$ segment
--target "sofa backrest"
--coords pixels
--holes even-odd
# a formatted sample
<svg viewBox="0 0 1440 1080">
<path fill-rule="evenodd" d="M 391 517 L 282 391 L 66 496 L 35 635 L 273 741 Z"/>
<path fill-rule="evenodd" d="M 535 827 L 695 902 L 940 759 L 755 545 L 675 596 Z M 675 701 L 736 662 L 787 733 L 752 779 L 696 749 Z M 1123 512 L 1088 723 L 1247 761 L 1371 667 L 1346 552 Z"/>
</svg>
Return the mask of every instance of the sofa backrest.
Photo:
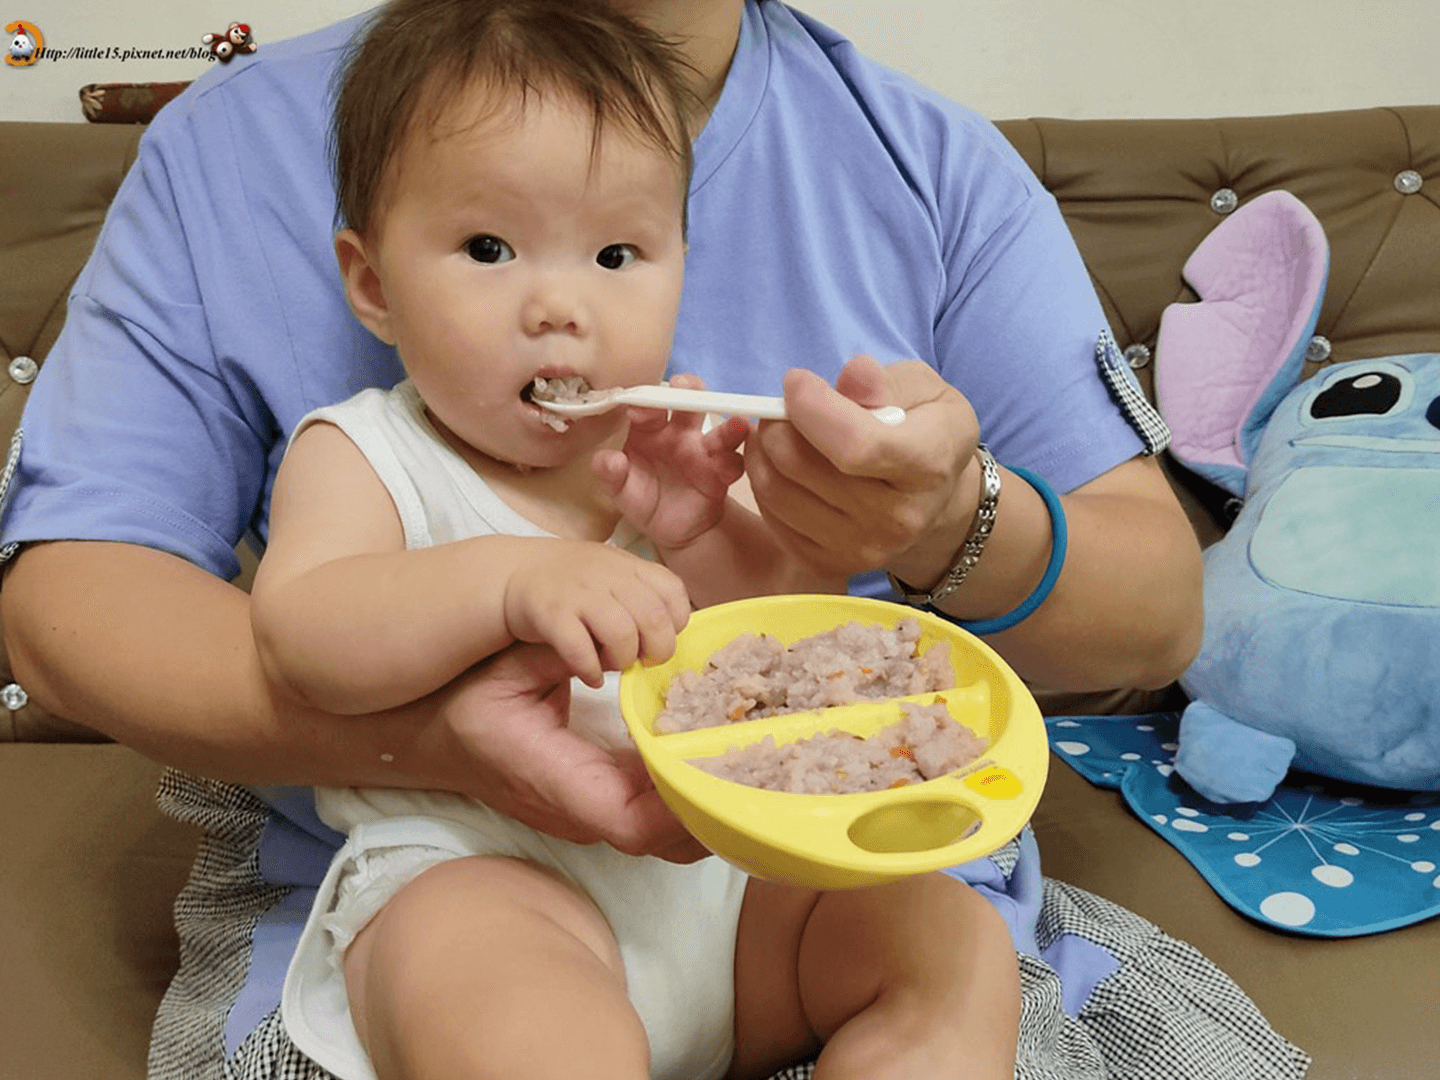
<svg viewBox="0 0 1440 1080">
<path fill-rule="evenodd" d="M 1281 188 L 1300 198 L 1322 222 L 1330 245 L 1329 280 L 1305 377 L 1328 364 L 1378 356 L 1440 351 L 1440 105 L 1231 119 L 1073 121 L 1043 119 L 1000 121 L 1000 128 L 1057 198 L 1085 260 L 1117 339 L 1133 358 L 1141 385 L 1154 399 L 1149 363 L 1163 311 L 1171 302 L 1194 300 L 1180 273 L 1193 248 L 1233 209 L 1267 191 Z M 1203 542 L 1214 540 L 1228 522 L 1229 495 L 1173 467 L 1169 473 Z"/>
<path fill-rule="evenodd" d="M 1058 199 L 1099 291 L 1118 341 L 1153 346 L 1162 311 L 1173 301 L 1193 298 L 1181 284 L 1180 269 L 1190 253 L 1229 210 L 1271 189 L 1286 189 L 1299 198 L 1321 219 L 1331 248 L 1330 278 L 1317 332 L 1330 341 L 1329 363 L 1440 348 L 1440 105 L 1236 119 L 1084 121 L 1030 120 L 1002 122 L 998 125 Z"/>
</svg>

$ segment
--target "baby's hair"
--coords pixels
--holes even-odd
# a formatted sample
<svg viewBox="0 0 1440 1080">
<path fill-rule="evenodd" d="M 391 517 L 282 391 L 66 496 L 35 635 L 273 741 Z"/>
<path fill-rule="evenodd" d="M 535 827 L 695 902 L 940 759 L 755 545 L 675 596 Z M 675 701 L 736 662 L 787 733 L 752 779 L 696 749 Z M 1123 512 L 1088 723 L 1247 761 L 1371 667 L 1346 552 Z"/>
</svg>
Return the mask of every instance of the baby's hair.
<svg viewBox="0 0 1440 1080">
<path fill-rule="evenodd" d="M 458 92 L 476 84 L 523 101 L 546 94 L 566 94 L 592 110 L 594 148 L 607 127 L 614 126 L 670 155 L 678 166 L 683 200 L 692 164 L 688 122 L 696 107 L 689 79 L 694 72 L 675 45 L 599 0 L 394 0 L 375 13 L 339 71 L 331 133 L 331 154 L 337 189 L 337 223 L 365 235 L 373 225 L 388 165 L 402 143 L 431 127 Z"/>
</svg>

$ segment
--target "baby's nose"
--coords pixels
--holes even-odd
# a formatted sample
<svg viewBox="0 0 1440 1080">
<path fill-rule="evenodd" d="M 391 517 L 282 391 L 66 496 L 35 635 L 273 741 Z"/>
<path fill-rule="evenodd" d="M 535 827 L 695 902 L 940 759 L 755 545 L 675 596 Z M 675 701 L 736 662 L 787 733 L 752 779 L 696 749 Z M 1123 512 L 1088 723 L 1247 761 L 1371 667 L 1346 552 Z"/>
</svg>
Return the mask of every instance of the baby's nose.
<svg viewBox="0 0 1440 1080">
<path fill-rule="evenodd" d="M 525 332 L 532 335 L 558 333 L 578 335 L 584 333 L 587 323 L 583 299 L 575 283 L 566 274 L 554 273 L 537 280 L 524 305 L 522 316 Z"/>
</svg>

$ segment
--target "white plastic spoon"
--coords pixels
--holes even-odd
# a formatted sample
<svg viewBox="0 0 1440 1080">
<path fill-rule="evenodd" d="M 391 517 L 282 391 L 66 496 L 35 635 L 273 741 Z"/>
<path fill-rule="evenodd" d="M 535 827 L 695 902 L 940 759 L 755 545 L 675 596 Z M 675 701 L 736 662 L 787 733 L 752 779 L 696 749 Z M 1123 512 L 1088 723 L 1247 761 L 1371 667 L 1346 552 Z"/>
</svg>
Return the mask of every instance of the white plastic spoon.
<svg viewBox="0 0 1440 1080">
<path fill-rule="evenodd" d="M 629 405 L 765 419 L 787 419 L 784 401 L 779 397 L 700 390 L 660 385 L 644 385 L 635 387 L 588 391 L 584 401 L 554 401 L 538 396 L 531 398 L 534 404 L 563 417 L 572 418 L 596 415 L 622 405 Z M 868 410 L 882 423 L 895 426 L 905 419 L 905 410 L 897 406 L 883 406 Z"/>
</svg>

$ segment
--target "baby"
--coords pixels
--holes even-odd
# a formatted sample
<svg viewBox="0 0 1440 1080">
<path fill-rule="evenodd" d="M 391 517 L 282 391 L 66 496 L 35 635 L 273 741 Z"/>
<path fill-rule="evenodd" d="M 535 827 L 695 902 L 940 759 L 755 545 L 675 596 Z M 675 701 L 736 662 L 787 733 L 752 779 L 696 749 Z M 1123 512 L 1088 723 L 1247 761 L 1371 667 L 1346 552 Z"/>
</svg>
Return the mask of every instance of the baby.
<svg viewBox="0 0 1440 1080">
<path fill-rule="evenodd" d="M 662 379 L 682 289 L 691 129 L 700 123 L 677 52 L 607 4 L 576 0 L 398 0 L 379 11 L 346 69 L 335 112 L 335 150 L 342 228 L 334 246 L 356 318 L 399 352 L 407 380 L 312 413 L 297 429 L 273 491 L 269 545 L 252 592 L 255 636 L 272 690 L 334 713 L 365 713 L 419 700 L 516 641 L 550 645 L 574 674 L 570 725 L 613 747 L 624 737 L 609 671 L 668 658 L 692 607 L 764 592 L 839 590 L 788 554 L 757 515 L 730 497 L 749 426 L 733 418 L 706 432 L 696 416 L 617 410 L 556 428 L 531 398 L 534 380 L 579 378 L 597 389 Z M 1012 1076 L 1020 1004 L 1015 953 L 998 913 L 961 881 L 934 874 L 875 889 L 822 893 L 754 880 L 716 857 L 685 865 L 551 837 L 452 793 L 350 789 L 317 792 L 320 816 L 348 837 L 325 878 L 285 984 L 282 1013 L 294 1043 L 336 1077 L 652 1077 L 682 1080 L 761 1076 L 819 1050 L 820 1077 Z"/>
</svg>

